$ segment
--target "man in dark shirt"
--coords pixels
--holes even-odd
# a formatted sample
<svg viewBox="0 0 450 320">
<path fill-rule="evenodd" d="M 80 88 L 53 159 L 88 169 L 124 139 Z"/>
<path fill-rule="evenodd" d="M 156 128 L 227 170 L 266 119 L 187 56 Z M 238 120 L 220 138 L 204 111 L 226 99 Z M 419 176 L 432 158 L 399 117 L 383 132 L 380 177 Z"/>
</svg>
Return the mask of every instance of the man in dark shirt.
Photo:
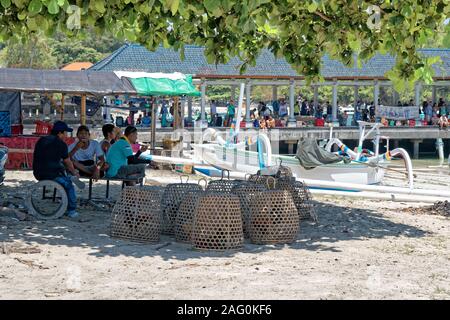
<svg viewBox="0 0 450 320">
<path fill-rule="evenodd" d="M 50 135 L 39 139 L 35 147 L 33 161 L 33 174 L 37 180 L 54 180 L 63 186 L 67 193 L 68 199 L 68 210 L 66 214 L 71 218 L 75 218 L 79 215 L 76 211 L 76 194 L 72 182 L 76 183 L 78 187 L 83 188 L 85 184 L 79 180 L 79 175 L 69 157 L 67 144 L 63 140 L 67 132 L 71 132 L 74 130 L 68 127 L 67 124 L 61 121 L 54 122 Z M 66 170 L 73 175 L 68 177 Z"/>
</svg>

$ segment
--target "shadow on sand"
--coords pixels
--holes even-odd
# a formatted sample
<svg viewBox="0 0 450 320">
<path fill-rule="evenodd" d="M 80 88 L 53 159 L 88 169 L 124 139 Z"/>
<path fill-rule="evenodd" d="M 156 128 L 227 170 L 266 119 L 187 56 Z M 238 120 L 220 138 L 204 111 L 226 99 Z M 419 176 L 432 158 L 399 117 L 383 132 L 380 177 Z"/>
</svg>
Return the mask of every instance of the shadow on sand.
<svg viewBox="0 0 450 320">
<path fill-rule="evenodd" d="M 327 251 L 340 252 L 334 244 L 341 241 L 377 239 L 400 236 L 416 238 L 428 235 L 428 233 L 415 227 L 390 221 L 375 211 L 364 209 L 339 206 L 320 202 L 315 203 L 319 219 L 319 224 L 308 221 L 302 221 L 297 239 L 294 243 L 286 245 L 258 245 L 250 244 L 247 239 L 244 248 L 238 251 L 224 252 L 203 251 L 195 250 L 189 245 L 176 243 L 173 237 L 162 236 L 158 244 L 142 244 L 129 241 L 111 238 L 109 234 L 110 212 L 80 206 L 81 222 L 62 218 L 57 220 L 43 221 L 32 220 L 20 222 L 0 214 L 0 242 L 6 242 L 21 241 L 22 243 L 85 248 L 90 250 L 89 255 L 100 258 L 107 256 L 128 256 L 133 257 L 158 256 L 166 260 L 174 259 L 183 260 L 207 257 L 231 257 L 238 252 L 251 253 L 259 253 L 272 250 L 280 250 L 287 247 L 298 250 Z M 19 195 L 25 193 L 35 181 L 17 181 L 9 180 L 4 186 L 0 186 L 2 196 L 15 194 Z M 94 185 L 94 193 L 104 194 L 104 185 Z M 120 185 L 116 185 L 112 194 L 113 196 L 120 192 Z M 17 184 L 16 188 L 10 185 Z"/>
</svg>

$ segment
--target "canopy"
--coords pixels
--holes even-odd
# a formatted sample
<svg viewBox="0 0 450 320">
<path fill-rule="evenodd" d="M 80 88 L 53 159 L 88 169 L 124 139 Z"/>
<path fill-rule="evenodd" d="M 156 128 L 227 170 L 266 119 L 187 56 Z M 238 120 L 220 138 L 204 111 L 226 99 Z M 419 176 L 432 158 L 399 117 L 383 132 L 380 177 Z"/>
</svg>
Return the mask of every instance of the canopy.
<svg viewBox="0 0 450 320">
<path fill-rule="evenodd" d="M 91 71 L 87 70 L 77 71 L 45 70 L 5 68 L 0 68 L 0 91 L 16 91 L 38 93 L 57 93 L 103 95 L 136 94 L 136 91 L 127 80 L 123 81 L 112 72 L 102 71 Z"/>
<path fill-rule="evenodd" d="M 192 82 L 192 75 L 186 75 L 179 73 L 155 73 L 135 72 L 115 71 L 115 74 L 120 78 L 124 77 L 129 79 L 129 80 L 139 95 L 152 96 L 179 96 L 183 95 L 194 96 L 201 96 L 200 92 L 195 87 Z"/>
</svg>

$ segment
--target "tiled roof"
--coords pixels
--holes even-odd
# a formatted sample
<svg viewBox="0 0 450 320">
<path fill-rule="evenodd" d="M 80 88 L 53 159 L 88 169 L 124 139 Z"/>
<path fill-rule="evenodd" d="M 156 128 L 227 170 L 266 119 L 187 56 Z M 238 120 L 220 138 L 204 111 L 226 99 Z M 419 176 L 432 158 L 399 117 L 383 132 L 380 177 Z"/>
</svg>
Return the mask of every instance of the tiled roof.
<svg viewBox="0 0 450 320">
<path fill-rule="evenodd" d="M 154 52 L 148 50 L 143 46 L 135 44 L 126 44 L 107 57 L 90 68 L 91 70 L 114 71 L 130 71 L 163 72 L 167 73 L 176 72 L 187 74 L 192 74 L 196 77 L 223 77 L 223 78 L 240 76 L 239 69 L 242 63 L 237 57 L 231 58 L 227 64 L 208 64 L 204 55 L 204 48 L 199 46 L 185 45 L 185 60 L 181 60 L 179 53 L 173 50 L 160 47 Z M 324 56 L 322 60 L 322 76 L 326 78 L 383 78 L 386 71 L 390 70 L 395 65 L 395 60 L 392 56 L 378 54 L 362 65 L 361 69 L 356 67 L 352 68 L 345 67 L 342 63 Z M 263 50 L 254 67 L 249 67 L 242 76 L 282 78 L 289 77 L 302 77 L 282 58 L 277 59 L 269 50 Z M 419 51 L 428 56 L 440 56 L 443 63 L 443 66 L 435 66 L 436 76 L 450 78 L 450 49 L 422 49 Z"/>
<path fill-rule="evenodd" d="M 90 68 L 93 64 L 90 62 L 72 62 L 74 63 L 70 63 L 61 68 L 61 70 L 68 71 L 79 71 L 81 70 Z"/>
</svg>

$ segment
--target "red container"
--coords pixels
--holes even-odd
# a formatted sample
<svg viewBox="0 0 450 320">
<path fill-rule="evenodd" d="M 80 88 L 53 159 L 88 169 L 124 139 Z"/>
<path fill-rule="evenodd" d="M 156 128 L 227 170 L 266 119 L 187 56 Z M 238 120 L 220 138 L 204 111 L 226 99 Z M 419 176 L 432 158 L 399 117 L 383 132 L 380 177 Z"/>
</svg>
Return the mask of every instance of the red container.
<svg viewBox="0 0 450 320">
<path fill-rule="evenodd" d="M 34 134 L 41 135 L 49 135 L 52 128 L 52 124 L 48 123 L 49 122 L 39 121 L 39 120 L 35 122 L 36 126 L 36 128 Z"/>
<path fill-rule="evenodd" d="M 323 127 L 325 122 L 323 118 L 317 118 L 319 119 L 315 119 L 315 126 L 322 127 Z"/>
<path fill-rule="evenodd" d="M 13 170 L 28 169 L 32 169 L 34 149 L 37 142 L 41 137 L 37 136 L 18 136 L 14 137 L 1 137 L 0 142 L 4 143 L 9 149 L 8 156 L 8 160 L 5 166 L 6 169 Z M 76 139 L 72 137 L 68 137 L 64 139 L 66 144 L 71 145 Z"/>
<path fill-rule="evenodd" d="M 409 127 L 415 127 L 416 123 L 417 122 L 413 119 L 412 119 L 410 120 L 409 121 Z"/>
<path fill-rule="evenodd" d="M 19 135 L 23 134 L 23 125 L 19 124 L 20 125 L 11 125 L 11 131 L 12 135 Z"/>
</svg>

